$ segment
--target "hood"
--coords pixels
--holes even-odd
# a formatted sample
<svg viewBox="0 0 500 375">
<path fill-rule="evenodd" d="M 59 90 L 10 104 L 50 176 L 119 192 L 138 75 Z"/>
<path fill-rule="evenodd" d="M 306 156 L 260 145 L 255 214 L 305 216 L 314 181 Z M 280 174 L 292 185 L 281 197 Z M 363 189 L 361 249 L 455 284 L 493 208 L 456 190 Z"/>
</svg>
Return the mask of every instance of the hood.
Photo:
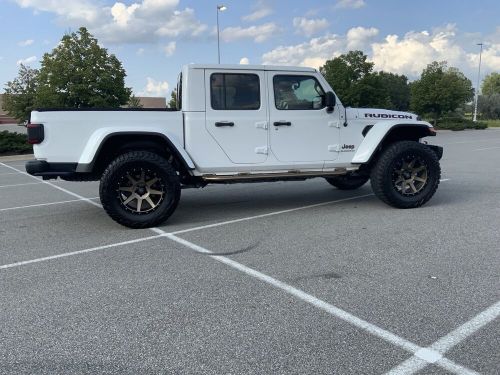
<svg viewBox="0 0 500 375">
<path fill-rule="evenodd" d="M 389 110 L 380 109 L 364 108 L 346 108 L 347 120 L 364 120 L 371 121 L 394 120 L 410 120 L 417 121 L 418 119 L 416 114 L 405 112 Z"/>
</svg>

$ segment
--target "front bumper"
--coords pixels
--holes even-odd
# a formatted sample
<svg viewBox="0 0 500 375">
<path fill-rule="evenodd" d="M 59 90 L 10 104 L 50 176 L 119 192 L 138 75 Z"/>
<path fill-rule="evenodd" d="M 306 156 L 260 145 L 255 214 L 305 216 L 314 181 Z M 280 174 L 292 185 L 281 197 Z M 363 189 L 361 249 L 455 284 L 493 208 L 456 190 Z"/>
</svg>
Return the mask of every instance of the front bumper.
<svg viewBox="0 0 500 375">
<path fill-rule="evenodd" d="M 41 176 L 44 180 L 53 179 L 57 179 L 57 177 L 66 177 L 66 178 L 74 176 L 76 172 L 77 163 L 49 163 L 43 160 L 31 160 L 25 163 L 25 168 L 27 173 L 34 176 Z"/>
</svg>

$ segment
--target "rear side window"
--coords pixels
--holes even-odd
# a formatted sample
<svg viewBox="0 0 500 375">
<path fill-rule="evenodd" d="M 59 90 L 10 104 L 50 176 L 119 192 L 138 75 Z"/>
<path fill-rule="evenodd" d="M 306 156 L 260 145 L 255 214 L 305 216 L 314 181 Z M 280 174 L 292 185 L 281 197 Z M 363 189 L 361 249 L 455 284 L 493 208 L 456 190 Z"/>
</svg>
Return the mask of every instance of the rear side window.
<svg viewBox="0 0 500 375">
<path fill-rule="evenodd" d="M 210 76 L 211 107 L 215 110 L 256 110 L 260 108 L 260 84 L 258 75 L 252 74 L 215 73 Z"/>
<path fill-rule="evenodd" d="M 278 110 L 317 110 L 325 107 L 325 92 L 315 77 L 309 76 L 283 75 L 276 75 L 273 79 L 273 84 L 275 101 L 275 105 Z"/>
</svg>

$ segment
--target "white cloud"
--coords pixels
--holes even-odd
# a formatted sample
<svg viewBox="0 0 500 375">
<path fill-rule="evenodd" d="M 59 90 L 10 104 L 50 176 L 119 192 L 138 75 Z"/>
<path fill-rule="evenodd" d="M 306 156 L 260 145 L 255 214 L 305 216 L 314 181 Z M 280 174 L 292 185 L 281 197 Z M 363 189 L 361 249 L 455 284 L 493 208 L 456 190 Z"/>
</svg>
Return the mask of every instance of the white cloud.
<svg viewBox="0 0 500 375">
<path fill-rule="evenodd" d="M 325 36 L 314 38 L 309 41 L 295 45 L 285 46 L 280 46 L 266 53 L 262 56 L 263 64 L 268 65 L 293 65 L 317 67 L 322 66 L 327 59 L 330 59 L 340 54 L 345 48 L 345 39 L 335 34 L 327 34 Z"/>
<path fill-rule="evenodd" d="M 136 51 L 136 55 L 141 56 L 144 54 L 145 50 L 144 48 L 140 48 Z"/>
<path fill-rule="evenodd" d="M 363 50 L 369 43 L 373 38 L 377 36 L 379 32 L 379 30 L 373 27 L 371 28 L 357 27 L 349 29 L 346 36 L 347 38 L 347 48 L 350 50 Z"/>
<path fill-rule="evenodd" d="M 169 42 L 164 48 L 163 46 L 163 50 L 166 56 L 168 57 L 173 55 L 176 49 L 176 43 L 175 41 L 171 41 L 173 42 Z"/>
<path fill-rule="evenodd" d="M 147 82 L 146 86 L 143 91 L 138 94 L 141 96 L 166 96 L 168 92 L 169 85 L 167 81 L 157 81 L 150 77 L 147 77 Z"/>
<path fill-rule="evenodd" d="M 242 17 L 243 22 L 244 21 L 255 21 L 271 15 L 273 12 L 272 8 L 265 2 L 266 1 L 261 0 L 257 2 L 257 3 L 254 7 L 253 6 L 254 10 L 253 12 Z"/>
<path fill-rule="evenodd" d="M 36 11 L 48 12 L 57 14 L 61 22 L 68 23 L 80 23 L 93 24 L 98 18 L 101 13 L 99 7 L 93 2 L 89 0 L 72 1 L 64 0 L 16 0 L 17 4 L 24 8 L 32 8 Z"/>
<path fill-rule="evenodd" d="M 250 63 L 248 58 L 247 57 L 243 57 L 242 59 L 241 57 L 239 64 L 244 65 L 248 65 Z"/>
<path fill-rule="evenodd" d="M 455 26 L 450 24 L 432 31 L 410 32 L 401 37 L 397 35 L 388 35 L 383 42 L 372 44 L 372 59 L 378 69 L 407 74 L 411 76 L 417 76 L 431 62 L 436 60 L 441 61 L 445 60 L 452 66 L 459 66 L 463 69 L 467 67 L 464 63 L 466 59 L 466 54 L 464 48 L 459 45 L 457 38 L 457 30 Z"/>
<path fill-rule="evenodd" d="M 34 42 L 34 40 L 33 39 L 30 39 L 26 40 L 18 42 L 18 45 L 22 47 L 24 47 L 32 45 Z"/>
<path fill-rule="evenodd" d="M 319 19 L 309 19 L 302 17 L 295 17 L 293 20 L 293 25 L 296 29 L 296 33 L 305 35 L 305 36 L 309 37 L 324 29 L 328 28 L 329 24 L 325 18 Z"/>
<path fill-rule="evenodd" d="M 366 4 L 364 0 L 339 0 L 335 5 L 336 8 L 345 8 L 358 9 L 365 6 Z"/>
<path fill-rule="evenodd" d="M 202 38 L 207 36 L 203 33 L 209 28 L 198 20 L 193 9 L 189 8 L 182 10 L 175 9 L 179 4 L 179 0 L 137 0 L 129 4 L 117 1 L 110 5 L 105 5 L 103 1 L 89 0 L 74 1 L 60 0 L 15 0 L 22 7 L 31 8 L 37 11 L 42 11 L 57 14 L 59 23 L 76 28 L 85 25 L 102 43 L 131 43 L 142 42 L 149 43 L 154 42 L 163 37 Z"/>
<path fill-rule="evenodd" d="M 125 4 L 118 2 L 111 7 L 111 13 L 115 22 L 122 27 L 126 26 L 134 14 L 137 9 L 140 8 L 140 5 L 135 3 L 127 7 Z"/>
<path fill-rule="evenodd" d="M 194 10 L 190 8 L 186 8 L 185 10 L 181 11 L 174 11 L 173 14 L 168 21 L 164 23 L 157 29 L 156 33 L 161 36 L 176 37 L 182 35 L 186 35 L 190 36 L 195 37 L 199 36 L 207 30 L 207 25 L 201 23 L 196 19 L 195 15 Z"/>
<path fill-rule="evenodd" d="M 31 56 L 29 57 L 24 59 L 20 59 L 15 63 L 18 65 L 22 64 L 24 65 L 28 65 L 38 60 L 36 56 Z"/>
<path fill-rule="evenodd" d="M 278 32 L 279 30 L 278 26 L 274 23 L 267 23 L 257 26 L 252 26 L 245 28 L 239 27 L 228 27 L 221 31 L 221 39 L 227 42 L 243 39 L 253 39 L 255 42 L 260 43 L 265 41 Z"/>
</svg>

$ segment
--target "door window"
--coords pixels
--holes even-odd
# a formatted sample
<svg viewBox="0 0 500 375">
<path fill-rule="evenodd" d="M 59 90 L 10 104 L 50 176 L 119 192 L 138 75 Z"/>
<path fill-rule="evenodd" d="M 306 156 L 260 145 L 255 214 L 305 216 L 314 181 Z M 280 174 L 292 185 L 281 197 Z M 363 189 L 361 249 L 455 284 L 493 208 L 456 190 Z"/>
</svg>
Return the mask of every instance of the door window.
<svg viewBox="0 0 500 375">
<path fill-rule="evenodd" d="M 252 74 L 232 74 L 213 73 L 210 78 L 211 105 L 213 110 L 258 110 L 260 107 L 260 84 L 258 75 Z"/>
<path fill-rule="evenodd" d="M 273 81 L 275 105 L 278 110 L 317 110 L 325 107 L 325 93 L 321 86 L 315 77 L 309 76 L 285 75 L 275 75 Z"/>
</svg>

